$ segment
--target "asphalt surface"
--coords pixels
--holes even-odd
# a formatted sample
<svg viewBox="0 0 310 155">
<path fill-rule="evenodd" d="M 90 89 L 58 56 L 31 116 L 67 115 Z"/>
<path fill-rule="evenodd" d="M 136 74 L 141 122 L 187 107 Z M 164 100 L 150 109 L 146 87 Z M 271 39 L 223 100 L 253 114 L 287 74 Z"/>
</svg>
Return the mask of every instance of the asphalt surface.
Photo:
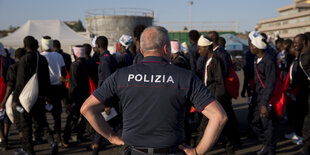
<svg viewBox="0 0 310 155">
<path fill-rule="evenodd" d="M 257 151 L 261 148 L 261 146 L 258 140 L 248 132 L 249 130 L 247 119 L 248 111 L 247 98 L 243 98 L 239 97 L 237 100 L 233 100 L 233 106 L 237 117 L 239 129 L 240 137 L 241 137 L 242 147 L 236 150 L 236 154 L 241 155 L 255 155 Z M 277 148 L 276 153 L 279 155 L 291 155 L 298 154 L 301 150 L 301 146 L 296 145 L 292 143 L 292 140 L 287 140 L 283 138 L 284 134 L 290 131 L 290 129 L 285 119 L 282 119 L 277 122 L 276 128 Z M 59 147 L 59 153 L 57 154 L 64 155 L 87 155 L 92 153 L 89 146 L 91 145 L 92 139 L 87 135 L 85 135 L 85 141 L 81 142 L 76 141 L 75 134 L 70 142 L 71 142 L 71 146 L 66 149 Z M 0 155 L 13 155 L 20 146 L 18 139 L 17 132 L 14 124 L 10 129 L 9 144 L 9 150 L 5 151 L 0 151 Z M 109 155 L 120 154 L 121 150 L 121 147 L 114 146 L 112 145 L 108 145 L 101 150 L 99 154 L 102 155 Z M 46 142 L 45 144 L 35 145 L 35 150 L 37 155 L 44 155 L 49 154 L 49 146 Z M 226 155 L 225 151 L 220 144 L 216 144 L 211 151 L 206 153 L 212 155 Z M 50 126 L 52 129 L 53 121 L 50 113 L 47 113 L 48 122 L 50 123 Z M 62 128 L 64 128 L 66 116 L 66 114 L 62 112 Z M 241 87 L 243 80 L 243 76 L 242 72 L 237 72 L 240 79 Z"/>
</svg>

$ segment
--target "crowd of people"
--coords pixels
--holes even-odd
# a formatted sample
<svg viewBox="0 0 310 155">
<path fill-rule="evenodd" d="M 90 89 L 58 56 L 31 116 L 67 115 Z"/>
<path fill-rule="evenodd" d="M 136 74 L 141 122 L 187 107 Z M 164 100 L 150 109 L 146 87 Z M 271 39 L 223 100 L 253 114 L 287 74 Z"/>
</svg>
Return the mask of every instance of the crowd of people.
<svg viewBox="0 0 310 155">
<path fill-rule="evenodd" d="M 95 37 L 92 44 L 75 45 L 72 49 L 72 57 L 61 49 L 61 42 L 46 35 L 40 39 L 41 47 L 39 49 L 39 41 L 31 36 L 24 37 L 24 47 L 16 50 L 13 60 L 0 42 L 1 72 L 0 77 L 0 124 L 0 147 L 2 151 L 8 149 L 8 138 L 10 127 L 13 122 L 16 126 L 22 146 L 21 153 L 29 154 L 35 154 L 34 145 L 44 143 L 46 138 L 50 146 L 50 154 L 57 154 L 59 146 L 69 149 L 72 133 L 77 133 L 77 141 L 85 141 L 86 131 L 94 139 L 90 147 L 95 155 L 107 144 L 125 145 L 124 154 L 149 154 L 153 153 L 174 154 L 188 153 L 203 154 L 211 148 L 218 137 L 227 154 L 235 154 L 236 149 L 242 147 L 239 135 L 238 124 L 232 105 L 232 98 L 236 98 L 235 92 L 240 93 L 235 83 L 231 85 L 230 77 L 236 78 L 230 54 L 225 49 L 225 40 L 215 31 L 209 31 L 205 37 L 196 30 L 190 30 L 189 35 L 190 47 L 176 40 L 170 41 L 167 30 L 162 27 L 147 27 L 143 25 L 137 25 L 133 31 L 133 36 L 124 34 L 119 38 L 117 52 L 111 54 L 108 50 L 108 39 L 104 36 Z M 244 80 L 240 96 L 249 98 L 249 112 L 248 119 L 250 128 L 262 143 L 262 148 L 256 153 L 260 155 L 276 153 L 275 125 L 279 117 L 287 118 L 292 132 L 286 134 L 285 138 L 292 139 L 294 144 L 303 145 L 303 154 L 309 154 L 310 136 L 309 92 L 310 68 L 310 33 L 298 34 L 293 40 L 277 37 L 274 48 L 265 34 L 253 30 L 248 36 L 249 50 L 245 52 Z M 34 74 L 38 76 L 38 83 L 38 97 L 29 112 L 21 102 L 20 95 Z M 284 94 L 282 99 L 273 104 L 272 99 L 276 90 Z M 54 123 L 53 130 L 49 128 L 45 113 L 51 113 Z M 67 115 L 63 131 L 61 124 L 61 115 L 64 111 Z M 193 142 L 192 135 L 193 131 L 198 133 L 198 139 Z M 285 104 L 286 108 L 276 108 L 280 102 Z M 94 128 L 90 131 L 85 130 L 90 124 Z M 8 108 L 12 108 L 12 114 L 8 113 Z"/>
</svg>

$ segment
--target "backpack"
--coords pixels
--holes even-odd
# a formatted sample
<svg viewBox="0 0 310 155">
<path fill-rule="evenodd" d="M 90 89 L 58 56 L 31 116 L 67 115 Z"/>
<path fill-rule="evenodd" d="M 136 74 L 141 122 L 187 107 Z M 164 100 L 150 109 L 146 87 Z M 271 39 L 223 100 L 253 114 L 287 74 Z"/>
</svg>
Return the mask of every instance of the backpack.
<svg viewBox="0 0 310 155">
<path fill-rule="evenodd" d="M 1 71 L 0 86 L 0 102 L 1 104 L 4 98 L 5 98 L 6 92 L 6 84 L 3 72 L 3 56 L 1 56 Z"/>
<path fill-rule="evenodd" d="M 224 83 L 225 81 L 225 88 L 228 93 L 234 98 L 237 99 L 239 95 L 239 91 L 240 85 L 239 79 L 236 73 L 232 67 L 233 66 L 229 66 L 229 73 L 227 77 L 226 76 Z"/>
</svg>

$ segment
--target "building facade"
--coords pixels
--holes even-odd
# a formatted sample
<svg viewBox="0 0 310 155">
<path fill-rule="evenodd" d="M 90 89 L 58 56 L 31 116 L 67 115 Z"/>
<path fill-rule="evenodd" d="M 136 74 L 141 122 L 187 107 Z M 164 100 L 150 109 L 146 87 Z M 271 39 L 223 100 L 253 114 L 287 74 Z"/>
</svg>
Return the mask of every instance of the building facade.
<svg viewBox="0 0 310 155">
<path fill-rule="evenodd" d="M 292 38 L 299 33 L 310 32 L 310 0 L 294 0 L 294 3 L 290 5 L 282 7 L 276 10 L 280 13 L 280 16 L 272 18 L 261 20 L 260 20 L 256 26 L 256 29 L 261 32 L 263 32 L 267 34 L 272 36 L 274 35 L 276 31 L 278 31 L 281 38 Z"/>
</svg>

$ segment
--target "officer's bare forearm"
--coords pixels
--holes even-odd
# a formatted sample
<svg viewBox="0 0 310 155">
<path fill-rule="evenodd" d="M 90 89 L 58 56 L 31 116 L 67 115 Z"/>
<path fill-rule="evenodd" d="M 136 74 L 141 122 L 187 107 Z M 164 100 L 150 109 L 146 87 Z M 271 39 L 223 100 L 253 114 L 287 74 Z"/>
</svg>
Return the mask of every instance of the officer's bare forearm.
<svg viewBox="0 0 310 155">
<path fill-rule="evenodd" d="M 86 118 L 94 129 L 100 134 L 109 140 L 111 140 L 111 139 L 115 133 L 113 132 L 101 114 L 102 111 L 104 111 L 105 106 L 98 101 L 95 97 L 91 95 L 83 104 L 80 110 L 81 114 Z"/>
<path fill-rule="evenodd" d="M 198 155 L 203 154 L 209 150 L 214 144 L 218 138 L 227 120 L 227 116 L 225 112 L 221 106 L 217 101 L 213 101 L 215 102 L 210 103 L 202 112 L 209 120 L 208 124 L 204 132 L 204 134 L 201 140 L 197 146 L 196 148 Z"/>
</svg>

